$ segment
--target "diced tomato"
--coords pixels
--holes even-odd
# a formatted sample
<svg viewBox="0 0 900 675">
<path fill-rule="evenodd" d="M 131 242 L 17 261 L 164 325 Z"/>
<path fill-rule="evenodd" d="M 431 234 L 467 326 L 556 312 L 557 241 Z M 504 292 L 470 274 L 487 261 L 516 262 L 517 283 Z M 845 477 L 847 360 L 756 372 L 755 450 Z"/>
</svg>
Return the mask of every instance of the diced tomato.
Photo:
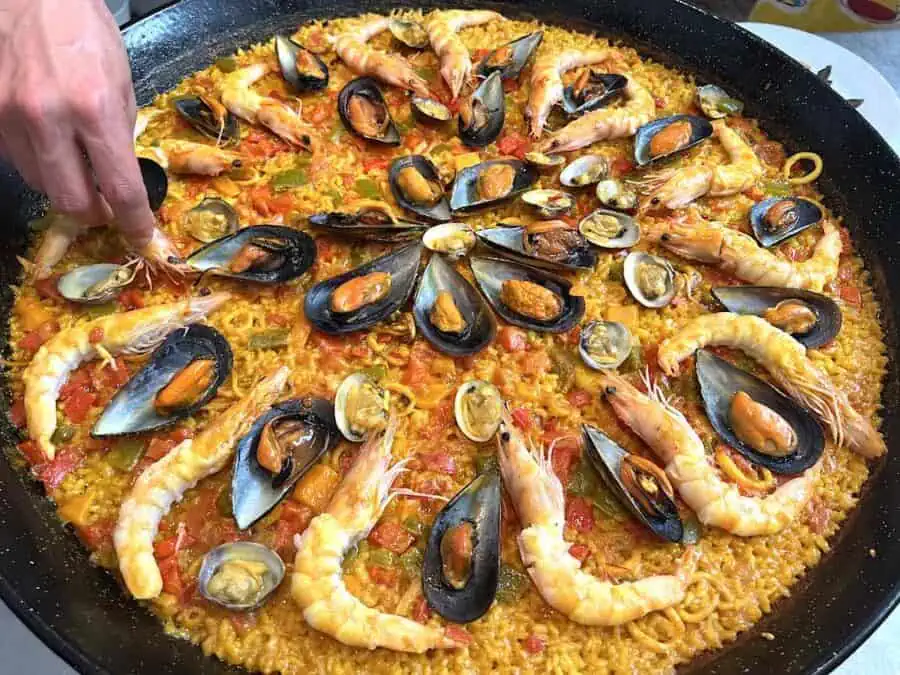
<svg viewBox="0 0 900 675">
<path fill-rule="evenodd" d="M 660 371 L 658 360 L 658 355 L 659 347 L 658 343 L 644 345 L 642 352 L 643 361 L 646 365 L 648 372 L 649 381 L 655 381 Z"/>
<path fill-rule="evenodd" d="M 76 424 L 84 421 L 88 412 L 94 404 L 97 397 L 95 393 L 86 389 L 81 389 L 68 396 L 61 404 L 62 410 L 68 420 Z"/>
<path fill-rule="evenodd" d="M 848 303 L 859 307 L 862 303 L 861 292 L 854 286 L 842 286 L 840 289 L 840 295 L 841 299 Z"/>
<path fill-rule="evenodd" d="M 304 117 L 310 122 L 314 124 L 320 124 L 326 120 L 330 114 L 327 106 L 323 104 L 312 106 L 304 106 Z"/>
<path fill-rule="evenodd" d="M 502 154 L 515 156 L 519 159 L 523 159 L 531 144 L 528 138 L 516 132 L 513 132 L 506 135 L 497 142 L 498 149 Z"/>
<path fill-rule="evenodd" d="M 473 640 L 472 636 L 466 631 L 458 625 L 450 624 L 445 628 L 445 632 L 448 637 L 455 642 L 463 646 L 471 644 Z"/>
<path fill-rule="evenodd" d="M 125 362 L 123 358 L 117 357 L 114 361 L 113 365 L 102 364 L 95 369 L 93 373 L 92 383 L 95 388 L 117 389 L 124 385 L 129 379 L 130 375 Z"/>
<path fill-rule="evenodd" d="M 416 622 L 425 623 L 430 619 L 432 613 L 427 601 L 424 597 L 420 597 L 417 602 L 413 610 L 412 617 Z"/>
<path fill-rule="evenodd" d="M 268 322 L 274 325 L 281 327 L 286 327 L 290 325 L 291 321 L 289 318 L 279 314 L 273 313 L 269 313 L 266 317 Z"/>
<path fill-rule="evenodd" d="M 368 571 L 370 576 L 375 583 L 385 586 L 394 586 L 397 582 L 399 578 L 399 571 L 395 569 L 378 566 L 369 566 Z"/>
<path fill-rule="evenodd" d="M 349 353 L 352 357 L 361 359 L 365 358 L 369 356 L 371 352 L 370 348 L 364 343 L 359 343 L 351 346 L 349 349 Z"/>
<path fill-rule="evenodd" d="M 411 150 L 415 148 L 424 140 L 424 136 L 422 132 L 414 128 L 407 133 L 402 143 L 403 147 Z"/>
<path fill-rule="evenodd" d="M 509 352 L 515 352 L 525 350 L 527 343 L 526 333 L 522 330 L 511 326 L 505 326 L 499 330 L 499 342 L 504 349 Z"/>
<path fill-rule="evenodd" d="M 32 440 L 27 440 L 18 444 L 17 448 L 19 451 L 31 465 L 39 465 L 46 461 L 46 457 L 45 456 L 39 447 L 36 441 Z"/>
<path fill-rule="evenodd" d="M 26 425 L 27 421 L 26 413 L 23 399 L 17 399 L 10 408 L 10 419 L 13 425 L 18 428 L 22 428 Z"/>
<path fill-rule="evenodd" d="M 93 328 L 89 333 L 89 343 L 96 344 L 102 342 L 104 335 L 104 331 L 102 327 L 97 326 Z"/>
<path fill-rule="evenodd" d="M 44 483 L 46 491 L 50 493 L 56 489 L 68 474 L 82 464 L 84 457 L 83 451 L 72 446 L 66 446 L 56 452 L 54 459 L 36 467 L 35 471 L 39 480 Z"/>
<path fill-rule="evenodd" d="M 569 502 L 566 509 L 566 523 L 577 531 L 582 533 L 589 532 L 593 529 L 594 525 L 593 504 L 585 498 L 581 497 L 573 497 Z"/>
<path fill-rule="evenodd" d="M 570 474 L 581 455 L 580 446 L 577 437 L 573 433 L 561 432 L 548 439 L 547 433 L 543 437 L 546 444 L 554 443 L 553 447 L 552 462 L 552 469 L 564 486 L 568 484 Z"/>
<path fill-rule="evenodd" d="M 533 655 L 542 652 L 546 646 L 544 640 L 536 635 L 530 634 L 526 639 L 524 643 L 524 648 L 526 652 Z"/>
<path fill-rule="evenodd" d="M 439 451 L 419 456 L 419 460 L 427 470 L 433 471 L 452 476 L 456 475 L 458 468 L 455 458 L 446 452 Z"/>
<path fill-rule="evenodd" d="M 118 302 L 121 308 L 126 311 L 143 308 L 145 306 L 142 291 L 138 289 L 127 289 L 119 295 Z"/>
<path fill-rule="evenodd" d="M 576 345 L 580 342 L 581 328 L 578 324 L 576 326 L 566 333 L 565 333 L 563 337 L 565 342 L 570 345 Z"/>
<path fill-rule="evenodd" d="M 162 438 L 154 437 L 151 440 L 144 456 L 155 461 L 160 459 L 166 455 L 180 443 L 170 438 Z"/>
<path fill-rule="evenodd" d="M 421 343 L 417 342 L 413 347 L 410 353 L 408 362 L 402 380 L 404 384 L 416 386 L 426 384 L 430 381 L 430 371 L 431 363 L 436 354 L 428 347 Z"/>
<path fill-rule="evenodd" d="M 371 532 L 368 537 L 369 541 L 396 554 L 400 555 L 406 552 L 415 540 L 415 537 L 397 522 L 389 521 L 382 521 Z"/>
<path fill-rule="evenodd" d="M 522 407 L 518 407 L 512 410 L 511 415 L 515 424 L 524 431 L 529 431 L 532 426 L 532 419 L 531 414 L 528 409 Z"/>
<path fill-rule="evenodd" d="M 116 523 L 113 519 L 102 520 L 82 527 L 77 528 L 78 535 L 88 548 L 95 550 L 112 545 L 112 536 Z"/>
<path fill-rule="evenodd" d="M 822 501 L 818 499 L 814 499 L 810 501 L 808 508 L 807 521 L 811 530 L 815 533 L 820 535 L 824 534 L 830 519 L 831 511 L 829 507 Z"/>
<path fill-rule="evenodd" d="M 35 330 L 28 333 L 18 342 L 18 346 L 23 349 L 29 351 L 36 351 L 60 329 L 58 322 L 53 320 L 44 323 Z"/>
<path fill-rule="evenodd" d="M 842 226 L 839 228 L 839 232 L 842 248 L 842 254 L 849 254 L 852 249 L 852 242 L 850 233 L 847 227 Z"/>
<path fill-rule="evenodd" d="M 452 426 L 454 417 L 453 404 L 453 397 L 446 397 L 434 408 L 430 422 L 427 428 L 422 434 L 427 438 L 432 438 L 441 437 L 448 427 Z"/>
<path fill-rule="evenodd" d="M 159 571 L 162 577 L 163 587 L 163 592 L 176 596 L 180 601 L 184 592 L 177 556 L 174 555 L 158 562 Z"/>
<path fill-rule="evenodd" d="M 586 545 L 582 544 L 572 544 L 569 549 L 569 554 L 573 557 L 582 562 L 590 555 L 590 549 Z"/>
<path fill-rule="evenodd" d="M 154 555 L 159 560 L 167 558 L 176 554 L 181 550 L 189 547 L 196 543 L 195 539 L 187 533 L 184 523 L 179 523 L 176 534 L 162 540 L 154 545 Z"/>
<path fill-rule="evenodd" d="M 529 375 L 540 375 L 547 372 L 551 368 L 552 364 L 550 357 L 544 350 L 533 351 L 522 354 L 519 359 L 523 373 Z"/>
<path fill-rule="evenodd" d="M 44 299 L 52 298 L 57 299 L 61 299 L 62 297 L 58 290 L 57 285 L 60 275 L 54 275 L 44 279 L 34 281 L 34 285 L 35 289 L 39 296 Z"/>
<path fill-rule="evenodd" d="M 660 97 L 655 97 L 654 100 L 655 107 L 658 109 L 661 109 L 665 107 L 665 99 L 664 99 Z"/>
<path fill-rule="evenodd" d="M 367 155 L 363 160 L 363 169 L 367 172 L 374 169 L 379 170 L 386 170 L 392 160 L 389 156 Z"/>
<path fill-rule="evenodd" d="M 289 521 L 284 520 L 280 520 L 276 526 L 273 544 L 273 548 L 284 559 L 289 559 L 293 552 L 293 544 L 294 536 L 300 532 L 295 524 Z"/>
<path fill-rule="evenodd" d="M 508 93 L 516 91 L 519 87 L 519 83 L 517 79 L 507 79 L 502 82 L 504 92 Z"/>
<path fill-rule="evenodd" d="M 305 530 L 314 515 L 312 509 L 307 506 L 295 501 L 288 499 L 283 502 L 280 519 L 292 523 L 301 530 Z"/>
<path fill-rule="evenodd" d="M 491 50 L 482 48 L 474 50 L 472 57 L 473 62 L 478 62 L 482 60 L 486 56 L 490 53 Z"/>
<path fill-rule="evenodd" d="M 611 165 L 611 173 L 613 177 L 618 178 L 630 172 L 634 167 L 633 161 L 625 157 L 621 157 L 614 160 Z"/>
<path fill-rule="evenodd" d="M 578 408 L 582 408 L 590 404 L 592 397 L 590 393 L 584 390 L 578 389 L 573 389 L 567 395 L 567 399 L 570 404 Z"/>
</svg>

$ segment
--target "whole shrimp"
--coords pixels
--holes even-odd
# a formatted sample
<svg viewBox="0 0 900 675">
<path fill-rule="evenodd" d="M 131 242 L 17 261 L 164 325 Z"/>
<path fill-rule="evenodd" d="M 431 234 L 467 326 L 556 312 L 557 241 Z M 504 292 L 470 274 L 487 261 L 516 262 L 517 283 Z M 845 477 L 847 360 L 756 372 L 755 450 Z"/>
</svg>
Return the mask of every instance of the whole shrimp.
<svg viewBox="0 0 900 675">
<path fill-rule="evenodd" d="M 494 21 L 504 21 L 505 17 L 495 11 L 485 10 L 450 10 L 436 11 L 429 14 L 425 27 L 432 47 L 440 60 L 440 71 L 451 92 L 453 100 L 457 99 L 463 86 L 471 76 L 472 64 L 469 52 L 456 33 L 463 28 L 479 25 Z"/>
<path fill-rule="evenodd" d="M 384 434 L 373 435 L 368 439 L 324 512 L 314 518 L 302 534 L 295 537 L 297 550 L 291 582 L 291 591 L 308 625 L 347 645 L 371 649 L 382 647 L 398 651 L 420 653 L 437 648 L 453 648 L 461 646 L 441 629 L 420 624 L 402 616 L 384 613 L 365 605 L 348 591 L 342 578 L 342 560 L 347 551 L 368 535 L 392 497 L 391 484 L 403 469 L 404 461 L 392 464 L 392 446 L 397 427 L 397 419 L 391 419 Z"/>
<path fill-rule="evenodd" d="M 781 389 L 815 414 L 827 427 L 837 445 L 847 444 L 850 449 L 865 457 L 877 457 L 887 452 L 884 440 L 868 419 L 859 414 L 851 405 L 846 395 L 834 386 L 827 374 L 817 367 L 806 355 L 806 348 L 792 337 L 760 317 L 723 312 L 698 316 L 689 321 L 659 346 L 658 361 L 662 371 L 671 376 L 678 374 L 680 362 L 705 345 L 722 346 L 739 349 L 759 362 L 771 375 Z"/>
<path fill-rule="evenodd" d="M 723 529 L 735 535 L 745 537 L 777 533 L 796 519 L 808 502 L 820 469 L 821 461 L 799 476 L 784 483 L 771 494 L 763 497 L 742 496 L 737 485 L 722 480 L 717 470 L 708 460 L 703 443 L 682 414 L 669 404 L 645 371 L 644 379 L 649 395 L 644 395 L 619 375 L 608 374 L 601 378 L 604 396 L 620 419 L 638 435 L 666 465 L 665 471 L 683 499 L 695 512 L 702 523 Z"/>
<path fill-rule="evenodd" d="M 252 388 L 246 396 L 226 410 L 193 439 L 187 439 L 141 473 L 121 506 L 113 538 L 119 566 L 128 589 L 136 599 L 151 599 L 157 597 L 163 589 L 162 577 L 154 556 L 153 543 L 161 520 L 175 502 L 180 501 L 185 492 L 204 478 L 222 470 L 232 455 L 237 441 L 248 432 L 254 421 L 274 403 L 284 388 L 290 372 L 288 367 L 283 366 Z"/>
<path fill-rule="evenodd" d="M 214 177 L 242 166 L 244 160 L 239 154 L 216 146 L 184 140 L 163 140 L 156 146 L 143 151 L 146 154 L 151 154 L 163 167 L 176 174 L 208 176 Z"/>
<path fill-rule="evenodd" d="M 388 28 L 390 21 L 387 17 L 375 16 L 358 28 L 341 34 L 332 39 L 333 46 L 336 53 L 347 66 L 357 74 L 372 76 L 388 84 L 409 90 L 422 97 L 432 97 L 427 82 L 415 72 L 409 62 L 401 56 L 383 53 L 368 46 L 367 42 Z"/>
<path fill-rule="evenodd" d="M 40 347 L 23 373 L 25 409 L 29 434 L 49 460 L 54 458 L 55 448 L 51 438 L 57 427 L 56 405 L 60 389 L 73 371 L 82 363 L 100 356 L 108 360 L 113 353 L 135 354 L 147 352 L 155 347 L 173 330 L 199 320 L 222 305 L 230 296 L 226 293 L 216 293 L 206 296 L 103 316 L 93 320 L 77 324 L 56 334 Z"/>
<path fill-rule="evenodd" d="M 682 601 L 697 558 L 696 550 L 689 547 L 675 574 L 653 576 L 630 582 L 614 583 L 593 577 L 580 569 L 581 563 L 569 553 L 570 543 L 564 539 L 565 511 L 564 488 L 552 469 L 550 453 L 529 450 L 521 434 L 513 425 L 508 411 L 504 409 L 498 433 L 498 456 L 503 482 L 524 528 L 517 538 L 522 560 L 538 591 L 547 603 L 573 621 L 587 625 L 615 626 L 637 619 L 651 612 L 674 606 Z"/>
<path fill-rule="evenodd" d="M 646 88 L 630 77 L 624 91 L 626 103 L 618 108 L 602 108 L 581 116 L 549 136 L 537 145 L 537 151 L 549 154 L 567 152 L 591 145 L 596 142 L 632 136 L 638 128 L 650 121 L 654 117 L 656 110 L 654 97 Z"/>
<path fill-rule="evenodd" d="M 564 91 L 562 74 L 574 68 L 600 63 L 608 59 L 609 50 L 595 50 L 585 51 L 572 49 L 555 54 L 544 54 L 536 59 L 531 72 L 529 97 L 525 110 L 525 118 L 529 123 L 531 135 L 535 138 L 540 137 L 552 107 L 562 99 Z"/>
<path fill-rule="evenodd" d="M 679 169 L 667 170 L 649 175 L 640 184 L 651 191 L 648 207 L 660 206 L 672 210 L 682 208 L 704 195 L 716 197 L 737 194 L 754 186 L 764 173 L 764 168 L 752 149 L 738 133 L 728 127 L 724 120 L 712 120 L 713 133 L 729 156 L 729 163 L 711 167 L 701 163 Z"/>
</svg>

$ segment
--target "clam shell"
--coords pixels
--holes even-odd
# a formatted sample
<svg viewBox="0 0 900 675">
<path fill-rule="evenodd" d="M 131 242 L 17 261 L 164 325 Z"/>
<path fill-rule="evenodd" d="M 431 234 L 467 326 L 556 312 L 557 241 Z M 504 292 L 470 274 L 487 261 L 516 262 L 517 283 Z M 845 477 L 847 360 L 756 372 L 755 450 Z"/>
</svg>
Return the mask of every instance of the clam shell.
<svg viewBox="0 0 900 675">
<path fill-rule="evenodd" d="M 198 575 L 198 589 L 206 599 L 234 611 L 250 611 L 262 605 L 281 583 L 285 575 L 285 566 L 282 560 L 274 551 L 258 543 L 239 541 L 220 545 L 209 551 L 203 559 Z M 210 581 L 222 564 L 233 559 L 263 562 L 269 572 L 263 577 L 263 588 L 261 594 L 252 603 L 237 604 L 224 601 L 209 592 L 208 587 Z"/>
<path fill-rule="evenodd" d="M 356 372 L 346 377 L 339 386 L 335 396 L 334 416 L 337 427 L 344 438 L 351 442 L 360 443 L 365 440 L 367 434 L 355 434 L 351 426 L 351 422 L 347 419 L 346 412 L 347 399 L 353 389 L 367 383 L 371 383 L 377 386 L 373 379 L 363 372 Z M 387 402 L 385 408 L 385 416 L 387 416 Z"/>
<path fill-rule="evenodd" d="M 573 187 L 584 187 L 598 182 L 607 178 L 609 171 L 609 163 L 605 156 L 599 155 L 583 155 L 569 163 L 561 172 L 559 178 L 562 185 Z"/>
<path fill-rule="evenodd" d="M 134 280 L 137 270 L 135 266 L 127 267 L 115 264 L 102 263 L 75 268 L 60 277 L 57 282 L 57 289 L 62 296 L 72 302 L 83 304 L 103 304 L 112 300 L 120 294 L 129 283 Z M 127 272 L 127 280 L 106 291 L 86 297 L 85 293 L 98 283 L 106 280 L 113 274 L 120 271 Z"/>
<path fill-rule="evenodd" d="M 481 380 L 469 380 L 459 386 L 454 399 L 454 412 L 457 425 L 462 433 L 470 440 L 477 443 L 484 443 L 490 441 L 496 433 L 501 421 L 500 415 L 498 415 L 496 421 L 489 433 L 479 433 L 471 427 L 465 417 L 463 407 L 466 399 L 476 388 L 481 388 L 483 393 L 496 399 L 497 403 L 502 407 L 503 401 L 500 393 L 494 385 Z"/>
<path fill-rule="evenodd" d="M 232 234 L 238 230 L 239 226 L 239 216 L 232 206 L 220 198 L 205 198 L 196 206 L 191 209 L 188 213 L 202 211 L 210 212 L 217 215 L 221 215 L 224 219 L 222 231 L 215 236 L 210 236 L 210 234 L 191 226 L 190 221 L 185 221 L 185 230 L 195 239 L 204 243 L 209 243 L 224 236 Z"/>
<path fill-rule="evenodd" d="M 603 209 L 597 209 L 580 221 L 578 227 L 580 233 L 592 244 L 601 248 L 613 249 L 628 248 L 635 245 L 640 240 L 641 234 L 640 227 L 637 221 L 629 215 L 615 211 Z M 616 237 L 604 238 L 590 229 L 592 220 L 601 216 L 609 216 L 618 220 L 622 228 L 621 234 Z"/>
<path fill-rule="evenodd" d="M 476 245 L 477 239 L 474 231 L 464 223 L 451 222 L 431 227 L 424 234 L 422 240 L 425 247 L 431 251 L 442 254 L 450 258 L 457 258 L 465 256 Z"/>
<path fill-rule="evenodd" d="M 604 321 L 591 321 L 583 326 L 581 332 L 579 340 L 579 353 L 584 363 L 589 367 L 595 370 L 608 370 L 617 368 L 630 356 L 633 346 L 632 332 L 623 324 L 618 322 Z M 591 352 L 589 344 L 592 334 L 598 330 L 605 330 L 614 343 L 616 351 L 610 355 L 611 361 L 598 361 Z"/>
<path fill-rule="evenodd" d="M 553 218 L 570 213 L 575 205 L 575 200 L 573 196 L 563 191 L 552 189 L 532 189 L 521 194 L 521 200 L 536 210 L 543 218 Z"/>
<path fill-rule="evenodd" d="M 634 298 L 642 305 L 649 308 L 660 308 L 669 304 L 675 296 L 675 273 L 671 265 L 666 259 L 642 252 L 632 251 L 625 259 L 623 272 L 626 286 Z M 636 277 L 639 269 L 642 264 L 652 264 L 660 266 L 665 269 L 667 291 L 655 299 L 647 298 L 640 286 Z"/>
</svg>

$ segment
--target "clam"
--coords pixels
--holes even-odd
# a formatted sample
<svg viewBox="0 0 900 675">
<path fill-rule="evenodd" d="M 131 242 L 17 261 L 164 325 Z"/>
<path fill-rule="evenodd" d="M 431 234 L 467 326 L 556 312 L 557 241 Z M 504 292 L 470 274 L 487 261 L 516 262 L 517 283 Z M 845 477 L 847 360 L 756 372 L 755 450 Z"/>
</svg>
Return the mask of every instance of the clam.
<svg viewBox="0 0 900 675">
<path fill-rule="evenodd" d="M 481 380 L 469 380 L 458 387 L 454 402 L 454 410 L 456 422 L 461 432 L 472 441 L 478 443 L 484 443 L 491 440 L 499 427 L 503 405 L 503 400 L 500 393 L 494 385 Z"/>
<path fill-rule="evenodd" d="M 596 195 L 598 199 L 604 206 L 621 211 L 631 211 L 636 209 L 638 205 L 638 197 L 637 192 L 628 187 L 621 180 L 611 178 L 599 181 L 596 186 Z"/>
<path fill-rule="evenodd" d="M 756 286 L 713 287 L 712 294 L 730 312 L 760 316 L 791 335 L 809 349 L 820 347 L 832 341 L 842 329 L 842 312 L 836 302 L 824 295 L 807 290 Z"/>
<path fill-rule="evenodd" d="M 375 80 L 369 77 L 360 77 L 349 82 L 340 92 L 338 98 L 338 112 L 347 129 L 364 139 L 387 145 L 400 145 L 400 134 L 390 115 L 386 102 Z"/>
<path fill-rule="evenodd" d="M 279 503 L 325 452 L 333 448 L 340 438 L 332 404 L 325 400 L 306 397 L 277 403 L 255 421 L 248 432 L 236 444 L 231 493 L 233 514 L 238 527 L 243 530 L 251 526 Z"/>
<path fill-rule="evenodd" d="M 672 542 L 680 542 L 684 536 L 684 527 L 674 501 L 674 490 L 664 470 L 646 458 L 629 453 L 598 429 L 585 423 L 582 428 L 585 452 L 590 462 L 619 501 L 643 524 L 659 537 Z"/>
<path fill-rule="evenodd" d="M 410 48 L 420 50 L 427 48 L 430 42 L 429 37 L 423 26 L 416 22 L 396 19 L 391 19 L 388 24 L 388 28 L 395 39 Z"/>
<path fill-rule="evenodd" d="M 633 340 L 630 330 L 623 323 L 608 321 L 591 321 L 582 327 L 579 342 L 579 352 L 582 359 L 587 366 L 595 370 L 605 370 L 618 368 L 630 355 L 633 347 Z"/>
<path fill-rule="evenodd" d="M 173 331 L 152 354 L 146 364 L 115 394 L 102 413 L 91 432 L 94 437 L 107 437 L 156 430 L 173 424 L 189 416 L 207 404 L 215 395 L 217 390 L 231 372 L 233 357 L 227 340 L 217 331 L 205 325 L 193 324 L 187 328 Z"/>
<path fill-rule="evenodd" d="M 422 586 L 425 597 L 430 607 L 445 619 L 459 623 L 471 622 L 483 616 L 493 603 L 499 582 L 500 552 L 501 479 L 497 468 L 490 468 L 478 475 L 454 497 L 438 514 L 432 526 L 425 552 L 422 571 Z"/>
<path fill-rule="evenodd" d="M 565 279 L 540 269 L 496 258 L 475 257 L 470 259 L 470 265 L 479 288 L 495 312 L 508 323 L 540 332 L 565 332 L 579 322 L 585 311 L 584 298 L 570 294 L 571 284 Z"/>
<path fill-rule="evenodd" d="M 478 75 L 485 78 L 498 71 L 501 78 L 505 80 L 517 79 L 524 68 L 543 40 L 543 31 L 535 31 L 503 45 L 492 51 L 481 60 L 477 68 Z"/>
<path fill-rule="evenodd" d="M 459 136 L 465 145 L 472 147 L 483 147 L 491 143 L 496 139 L 503 127 L 505 119 L 505 96 L 500 74 L 496 73 L 491 75 L 480 84 L 469 97 L 461 102 L 458 121 Z"/>
<path fill-rule="evenodd" d="M 163 203 L 167 195 L 168 179 L 164 168 L 156 162 L 146 157 L 138 157 L 139 168 L 148 198 L 149 204 L 152 211 L 157 211 Z"/>
<path fill-rule="evenodd" d="M 207 198 L 184 214 L 182 222 L 185 231 L 198 241 L 208 243 L 236 232 L 239 226 L 239 216 L 232 206 L 220 198 Z"/>
<path fill-rule="evenodd" d="M 398 158 L 392 162 L 388 177 L 393 196 L 401 207 L 430 221 L 437 222 L 447 222 L 451 219 L 450 208 L 444 193 L 443 183 L 436 167 L 429 159 L 421 155 L 411 155 Z"/>
<path fill-rule="evenodd" d="M 635 160 L 638 165 L 642 166 L 685 150 L 698 144 L 712 135 L 712 126 L 707 119 L 695 116 L 685 115 L 677 115 L 670 117 L 655 120 L 639 128 L 635 136 L 634 149 Z"/>
<path fill-rule="evenodd" d="M 333 212 L 324 212 L 311 215 L 308 219 L 309 225 L 336 235 L 347 236 L 370 241 L 389 242 L 401 242 L 419 238 L 428 227 L 422 224 L 398 219 L 387 203 L 370 200 L 362 200 L 357 202 L 358 208 L 355 213 Z"/>
<path fill-rule="evenodd" d="M 479 208 L 511 198 L 529 189 L 538 180 L 538 172 L 534 167 L 519 160 L 490 160 L 464 169 L 458 172 L 451 190 L 450 207 L 455 213 Z"/>
<path fill-rule="evenodd" d="M 655 256 L 642 252 L 631 252 L 625 259 L 623 273 L 626 286 L 634 298 L 641 304 L 649 308 L 660 308 L 669 304 L 675 295 L 674 272 L 669 262 L 663 258 Z"/>
<path fill-rule="evenodd" d="M 240 139 L 240 124 L 238 118 L 225 108 L 220 100 L 201 95 L 199 96 L 186 96 L 178 98 L 174 101 L 174 106 L 177 112 L 198 132 L 204 136 L 218 142 L 237 143 Z"/>
<path fill-rule="evenodd" d="M 712 119 L 719 119 L 724 118 L 730 115 L 737 115 L 743 112 L 744 104 L 739 100 L 730 96 L 727 92 L 718 86 L 709 84 L 701 86 L 697 88 L 697 97 L 699 105 L 705 115 Z"/>
<path fill-rule="evenodd" d="M 303 46 L 284 36 L 276 35 L 275 40 L 275 51 L 283 77 L 298 93 L 321 90 L 328 86 L 329 79 L 329 72 L 327 66 L 321 58 Z"/>
<path fill-rule="evenodd" d="M 373 378 L 362 372 L 357 372 L 344 379 L 338 388 L 335 398 L 335 419 L 337 426 L 344 438 L 352 442 L 362 442 L 370 433 L 379 431 L 387 425 L 390 396 Z"/>
<path fill-rule="evenodd" d="M 574 160 L 563 169 L 559 177 L 561 183 L 566 186 L 573 187 L 581 187 L 596 183 L 606 178 L 609 173 L 609 162 L 603 155 L 584 155 Z"/>
<path fill-rule="evenodd" d="M 548 218 L 552 218 L 570 213 L 575 205 L 575 200 L 573 196 L 563 191 L 551 189 L 533 189 L 522 194 L 520 198 L 527 204 L 532 207 L 543 217 Z"/>
<path fill-rule="evenodd" d="M 415 241 L 350 271 L 315 284 L 307 293 L 304 305 L 306 316 L 317 329 L 330 334 L 340 334 L 362 330 L 381 322 L 388 318 L 404 306 L 412 294 L 418 273 L 422 247 L 421 243 Z"/>
<path fill-rule="evenodd" d="M 250 611 L 262 605 L 281 583 L 285 575 L 285 565 L 279 556 L 272 550 L 258 543 L 239 541 L 216 546 L 204 556 L 198 575 L 198 591 L 208 600 L 233 611 Z"/>
<path fill-rule="evenodd" d="M 542 169 L 560 166 L 566 162 L 565 156 L 561 155 L 548 155 L 544 153 L 536 151 L 530 151 L 524 155 L 525 161 L 532 165 Z"/>
<path fill-rule="evenodd" d="M 453 115 L 452 111 L 444 104 L 437 100 L 414 95 L 410 98 L 410 103 L 413 114 L 416 119 L 423 122 L 434 123 L 442 123 L 447 122 L 452 119 Z"/>
<path fill-rule="evenodd" d="M 552 220 L 535 222 L 527 226 L 517 227 L 504 226 L 479 230 L 476 235 L 482 243 L 500 253 L 529 264 L 567 269 L 590 269 L 596 264 L 597 254 L 588 244 L 586 239 L 564 221 Z"/>
<path fill-rule="evenodd" d="M 798 197 L 790 197 L 784 198 L 774 197 L 756 203 L 751 210 L 750 217 L 754 235 L 761 245 L 767 248 L 774 246 L 819 223 L 823 216 L 821 208 L 815 203 L 809 200 Z"/>
<path fill-rule="evenodd" d="M 198 271 L 211 273 L 220 276 L 267 284 L 280 283 L 303 275 L 315 261 L 316 249 L 313 239 L 305 233 L 287 227 L 268 225 L 248 227 L 209 243 L 195 251 L 187 258 L 186 263 Z"/>
<path fill-rule="evenodd" d="M 639 241 L 641 234 L 638 222 L 626 214 L 603 209 L 597 209 L 586 216 L 578 223 L 578 230 L 587 241 L 596 246 L 609 249 L 626 248 L 633 246 Z"/>
<path fill-rule="evenodd" d="M 476 289 L 440 255 L 433 255 L 425 270 L 413 303 L 413 313 L 419 330 L 438 350 L 453 356 L 464 356 L 478 353 L 492 342 L 496 333 L 496 322 L 490 309 Z"/>
<path fill-rule="evenodd" d="M 69 301 L 84 304 L 104 304 L 116 298 L 135 278 L 137 269 L 134 265 L 96 264 L 76 268 L 61 276 L 57 282 L 57 289 L 61 295 Z"/>
<path fill-rule="evenodd" d="M 824 452 L 825 438 L 822 428 L 811 412 L 799 405 L 766 382 L 726 361 L 706 350 L 699 350 L 696 355 L 696 374 L 707 415 L 712 425 L 725 442 L 753 462 L 779 474 L 797 474 L 813 466 Z"/>
<path fill-rule="evenodd" d="M 564 89 L 562 107 L 567 114 L 573 116 L 579 116 L 607 105 L 624 91 L 628 81 L 626 77 L 618 74 L 598 73 L 586 68 L 572 84 Z"/>
<path fill-rule="evenodd" d="M 442 254 L 453 259 L 463 257 L 475 246 L 477 239 L 475 232 L 465 223 L 450 222 L 434 226 L 428 229 L 423 236 L 422 241 L 425 247 L 434 252 Z"/>
</svg>

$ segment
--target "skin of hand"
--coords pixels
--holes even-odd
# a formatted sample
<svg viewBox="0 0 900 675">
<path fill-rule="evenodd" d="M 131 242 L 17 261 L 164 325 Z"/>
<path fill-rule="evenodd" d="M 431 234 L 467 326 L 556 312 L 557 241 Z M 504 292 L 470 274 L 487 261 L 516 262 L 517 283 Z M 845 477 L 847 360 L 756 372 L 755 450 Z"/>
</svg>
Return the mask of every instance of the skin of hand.
<svg viewBox="0 0 900 675">
<path fill-rule="evenodd" d="M 138 250 L 148 242 L 153 231 L 154 221 L 134 151 L 132 135 L 136 109 L 130 69 L 119 31 L 103 0 L 0 0 L 0 154 L 14 165 L 28 184 L 47 194 L 54 208 L 90 224 L 103 224 L 114 218 L 123 236 Z"/>
</svg>

